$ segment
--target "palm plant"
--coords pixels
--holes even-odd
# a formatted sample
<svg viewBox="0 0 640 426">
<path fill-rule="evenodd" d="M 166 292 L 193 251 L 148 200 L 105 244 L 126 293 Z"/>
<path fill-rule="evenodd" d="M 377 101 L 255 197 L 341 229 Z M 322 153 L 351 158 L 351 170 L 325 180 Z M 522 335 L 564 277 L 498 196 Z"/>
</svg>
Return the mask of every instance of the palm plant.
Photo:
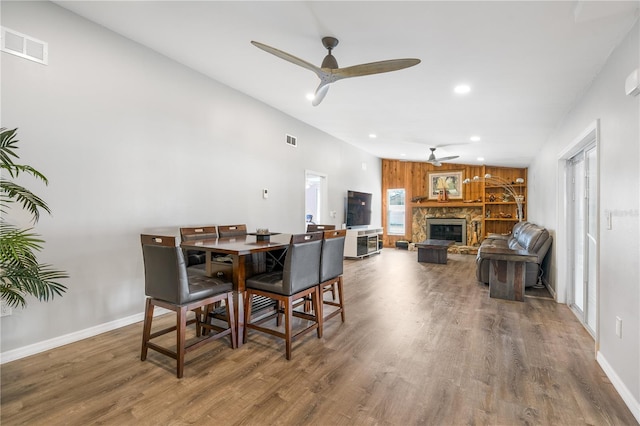
<svg viewBox="0 0 640 426">
<path fill-rule="evenodd" d="M 51 265 L 38 263 L 35 252 L 41 251 L 44 240 L 30 228 L 21 229 L 7 222 L 5 218 L 9 209 L 16 204 L 30 214 L 34 226 L 40 218 L 40 209 L 51 214 L 49 207 L 43 200 L 27 189 L 12 181 L 21 173 L 29 174 L 48 185 L 48 179 L 33 167 L 14 163 L 19 158 L 16 153 L 18 140 L 16 138 L 17 129 L 10 130 L 0 127 L 0 188 L 0 299 L 10 307 L 26 306 L 26 295 L 36 296 L 41 301 L 46 301 L 66 291 L 66 287 L 56 281 L 69 277 L 65 272 L 56 270 Z"/>
</svg>

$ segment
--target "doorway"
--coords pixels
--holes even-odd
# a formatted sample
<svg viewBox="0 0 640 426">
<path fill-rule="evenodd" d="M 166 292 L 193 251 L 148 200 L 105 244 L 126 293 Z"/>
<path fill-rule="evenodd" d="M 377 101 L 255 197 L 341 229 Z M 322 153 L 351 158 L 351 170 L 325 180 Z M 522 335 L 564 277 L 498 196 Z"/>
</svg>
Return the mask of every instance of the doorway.
<svg viewBox="0 0 640 426">
<path fill-rule="evenodd" d="M 585 148 L 567 160 L 567 187 L 569 191 L 569 203 L 568 214 L 569 222 L 570 276 L 568 290 L 568 304 L 586 328 L 595 338 L 597 333 L 598 285 L 597 265 L 598 261 L 598 166 L 598 161 L 595 137 Z"/>
<path fill-rule="evenodd" d="M 327 224 L 328 213 L 327 192 L 327 175 L 322 173 L 306 170 L 305 175 L 305 231 L 307 224 Z"/>
</svg>

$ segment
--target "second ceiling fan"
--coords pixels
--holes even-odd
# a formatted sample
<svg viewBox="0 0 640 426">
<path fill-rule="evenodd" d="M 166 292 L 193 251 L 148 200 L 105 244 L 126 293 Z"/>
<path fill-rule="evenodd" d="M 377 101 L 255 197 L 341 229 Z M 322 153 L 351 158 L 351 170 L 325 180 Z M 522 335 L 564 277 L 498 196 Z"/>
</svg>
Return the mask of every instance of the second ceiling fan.
<svg viewBox="0 0 640 426">
<path fill-rule="evenodd" d="M 431 152 L 428 158 L 427 163 L 431 164 L 434 166 L 438 167 L 442 165 L 442 162 L 454 159 L 460 157 L 457 155 L 438 158 L 436 158 L 435 153 L 436 148 L 430 148 Z"/>
<path fill-rule="evenodd" d="M 338 45 L 338 39 L 333 37 L 325 37 L 321 40 L 324 46 L 328 51 L 320 67 L 314 65 L 286 52 L 280 50 L 256 41 L 250 41 L 253 45 L 265 51 L 290 62 L 312 71 L 320 78 L 320 84 L 316 90 L 314 98 L 312 102 L 313 106 L 319 105 L 327 94 L 329 85 L 341 79 L 360 76 L 389 72 L 406 68 L 419 64 L 421 60 L 413 58 L 388 60 L 362 64 L 339 69 L 337 61 L 332 54 L 332 50 Z"/>
</svg>

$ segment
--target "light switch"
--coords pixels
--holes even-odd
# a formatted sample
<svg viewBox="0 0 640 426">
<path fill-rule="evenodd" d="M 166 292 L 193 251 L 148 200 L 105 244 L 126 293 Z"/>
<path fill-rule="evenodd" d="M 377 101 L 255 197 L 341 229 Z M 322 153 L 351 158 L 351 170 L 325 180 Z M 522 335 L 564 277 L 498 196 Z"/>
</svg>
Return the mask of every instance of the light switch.
<svg viewBox="0 0 640 426">
<path fill-rule="evenodd" d="M 263 198 L 266 199 L 268 198 L 268 189 L 264 188 L 266 189 L 263 189 Z"/>
</svg>

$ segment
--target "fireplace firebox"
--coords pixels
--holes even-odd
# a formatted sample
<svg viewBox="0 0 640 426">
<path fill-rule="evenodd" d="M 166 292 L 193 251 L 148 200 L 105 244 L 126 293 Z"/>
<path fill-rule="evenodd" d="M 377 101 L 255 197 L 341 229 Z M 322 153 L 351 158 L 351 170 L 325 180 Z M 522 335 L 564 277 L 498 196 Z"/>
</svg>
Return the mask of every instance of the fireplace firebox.
<svg viewBox="0 0 640 426">
<path fill-rule="evenodd" d="M 426 222 L 426 233 L 427 239 L 449 240 L 454 241 L 456 245 L 467 245 L 466 226 L 466 219 L 444 218 L 428 218 Z"/>
</svg>

